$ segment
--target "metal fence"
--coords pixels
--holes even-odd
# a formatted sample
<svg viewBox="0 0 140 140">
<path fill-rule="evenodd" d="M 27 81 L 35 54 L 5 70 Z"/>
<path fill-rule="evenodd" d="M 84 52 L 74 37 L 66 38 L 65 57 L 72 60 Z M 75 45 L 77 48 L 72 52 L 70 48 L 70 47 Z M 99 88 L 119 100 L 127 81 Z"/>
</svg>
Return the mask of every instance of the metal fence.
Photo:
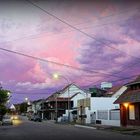
<svg viewBox="0 0 140 140">
<path fill-rule="evenodd" d="M 109 115 L 111 116 L 109 117 L 111 121 L 112 120 L 120 120 L 120 111 L 118 110 L 111 110 Z"/>
<path fill-rule="evenodd" d="M 108 120 L 108 111 L 107 110 L 103 110 L 101 111 L 97 111 L 97 118 L 103 120 Z"/>
<path fill-rule="evenodd" d="M 97 117 L 96 115 L 97 119 L 102 120 L 120 120 L 120 111 L 118 110 L 98 110 L 97 113 Z"/>
</svg>

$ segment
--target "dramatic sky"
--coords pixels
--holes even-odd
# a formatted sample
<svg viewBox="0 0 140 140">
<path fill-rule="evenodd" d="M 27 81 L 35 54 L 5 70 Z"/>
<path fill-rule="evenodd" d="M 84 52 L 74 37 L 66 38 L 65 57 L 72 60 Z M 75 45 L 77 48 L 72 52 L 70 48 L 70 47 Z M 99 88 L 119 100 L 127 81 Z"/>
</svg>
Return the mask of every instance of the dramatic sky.
<svg viewBox="0 0 140 140">
<path fill-rule="evenodd" d="M 42 8 L 42 10 L 35 6 L 25 0 L 10 1 L 0 2 L 0 48 L 6 49 L 37 57 L 62 64 L 68 65 L 78 68 L 76 69 L 48 62 L 44 62 L 15 54 L 0 49 L 0 82 L 4 88 L 12 91 L 12 96 L 11 101 L 15 103 L 24 101 L 24 98 L 27 97 L 32 100 L 46 97 L 53 92 L 65 86 L 68 82 L 64 77 L 65 77 L 71 82 L 73 82 L 83 88 L 95 85 L 99 86 L 102 81 L 113 81 L 114 85 L 125 83 L 132 79 L 128 79 L 123 81 L 117 81 L 131 76 L 140 74 L 139 69 L 140 71 L 140 4 L 136 1 L 131 2 L 127 0 L 117 1 L 119 0 L 104 0 L 100 1 L 80 0 L 60 0 L 56 1 L 52 0 L 43 1 L 37 0 L 31 0 L 37 5 Z M 59 80 L 55 80 L 51 77 L 53 73 L 57 73 L 62 76 Z M 51 16 L 55 14 L 55 18 Z M 43 11 L 44 8 L 47 12 Z"/>
</svg>

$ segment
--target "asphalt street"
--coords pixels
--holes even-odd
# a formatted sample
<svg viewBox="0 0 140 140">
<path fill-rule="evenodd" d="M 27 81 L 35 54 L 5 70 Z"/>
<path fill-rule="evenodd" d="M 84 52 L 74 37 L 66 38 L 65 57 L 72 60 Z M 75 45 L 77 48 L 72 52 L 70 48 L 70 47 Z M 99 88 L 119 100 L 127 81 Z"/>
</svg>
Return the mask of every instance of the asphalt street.
<svg viewBox="0 0 140 140">
<path fill-rule="evenodd" d="M 83 128 L 79 128 L 72 125 L 68 125 L 56 124 L 52 122 L 48 121 L 44 122 L 34 122 L 24 119 L 20 121 L 15 121 L 13 126 L 0 126 L 0 140 L 110 140 L 126 140 L 124 139 L 131 140 L 139 140 L 140 138 L 140 136 L 136 136 L 124 135 L 114 132 L 104 131 L 91 129 Z"/>
</svg>

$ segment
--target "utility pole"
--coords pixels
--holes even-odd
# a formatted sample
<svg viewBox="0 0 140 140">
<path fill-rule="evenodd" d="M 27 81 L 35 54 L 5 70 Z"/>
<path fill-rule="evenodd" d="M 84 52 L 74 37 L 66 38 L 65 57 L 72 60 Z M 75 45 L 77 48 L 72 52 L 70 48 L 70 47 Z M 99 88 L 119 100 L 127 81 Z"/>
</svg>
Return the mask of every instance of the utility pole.
<svg viewBox="0 0 140 140">
<path fill-rule="evenodd" d="M 69 88 L 69 84 L 68 86 L 68 122 L 70 122 L 70 101 Z"/>
<path fill-rule="evenodd" d="M 58 104 L 57 99 L 57 94 L 56 92 L 55 99 L 55 112 L 56 116 L 55 114 L 56 120 L 56 124 L 57 122 L 57 118 L 58 120 L 57 116 L 58 118 L 58 106 L 57 102 Z"/>
</svg>

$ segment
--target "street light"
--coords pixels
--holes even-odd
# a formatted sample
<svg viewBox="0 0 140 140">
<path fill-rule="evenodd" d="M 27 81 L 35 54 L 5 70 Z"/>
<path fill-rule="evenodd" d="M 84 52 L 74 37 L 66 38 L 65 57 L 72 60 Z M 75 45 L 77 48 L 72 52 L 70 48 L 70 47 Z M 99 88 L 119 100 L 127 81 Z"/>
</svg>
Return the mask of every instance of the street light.
<svg viewBox="0 0 140 140">
<path fill-rule="evenodd" d="M 7 92 L 7 94 L 9 97 L 11 93 L 9 92 Z"/>
<path fill-rule="evenodd" d="M 26 103 L 28 100 L 27 96 L 25 99 Z"/>
<path fill-rule="evenodd" d="M 56 73 L 53 74 L 53 78 L 57 80 L 61 78 L 65 79 L 67 82 L 68 85 L 70 84 L 69 80 L 64 76 L 63 75 L 60 75 Z M 69 95 L 69 86 L 68 86 L 68 121 L 70 121 L 70 101 L 69 98 L 70 98 L 70 95 Z M 57 99 L 57 98 L 56 98 Z M 57 100 L 56 101 L 57 101 Z"/>
<path fill-rule="evenodd" d="M 26 96 L 25 98 L 25 102 L 24 109 L 24 114 L 27 110 L 27 106 L 29 102 L 29 100 Z"/>
</svg>

